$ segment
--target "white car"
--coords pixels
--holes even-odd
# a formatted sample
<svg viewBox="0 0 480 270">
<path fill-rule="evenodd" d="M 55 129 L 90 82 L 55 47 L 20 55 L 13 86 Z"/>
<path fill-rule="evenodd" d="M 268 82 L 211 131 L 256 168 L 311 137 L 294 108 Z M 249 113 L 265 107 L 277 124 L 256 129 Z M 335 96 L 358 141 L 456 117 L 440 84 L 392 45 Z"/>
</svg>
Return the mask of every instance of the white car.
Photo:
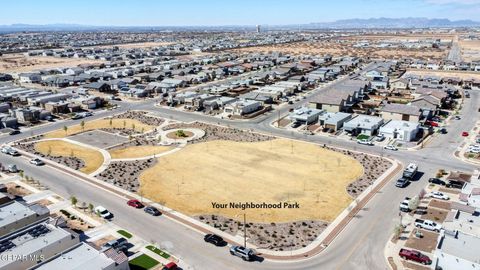
<svg viewBox="0 0 480 270">
<path fill-rule="evenodd" d="M 425 196 L 430 197 L 443 200 L 449 200 L 449 197 L 441 192 L 436 191 L 432 191 L 432 192 L 427 194 L 427 195 Z"/>
<path fill-rule="evenodd" d="M 35 159 L 30 160 L 30 163 L 37 166 L 41 166 L 45 164 L 43 161 L 37 158 L 33 158 Z"/>
<path fill-rule="evenodd" d="M 397 148 L 393 145 L 387 145 L 383 148 L 387 150 L 397 151 L 399 149 Z"/>
<path fill-rule="evenodd" d="M 112 213 L 108 211 L 105 207 L 101 206 L 96 206 L 98 207 L 95 207 L 94 211 L 99 214 L 102 218 L 107 219 L 109 219 L 113 217 Z"/>
<path fill-rule="evenodd" d="M 366 139 L 357 139 L 357 143 L 367 145 L 373 145 L 373 144 L 370 140 Z"/>
</svg>

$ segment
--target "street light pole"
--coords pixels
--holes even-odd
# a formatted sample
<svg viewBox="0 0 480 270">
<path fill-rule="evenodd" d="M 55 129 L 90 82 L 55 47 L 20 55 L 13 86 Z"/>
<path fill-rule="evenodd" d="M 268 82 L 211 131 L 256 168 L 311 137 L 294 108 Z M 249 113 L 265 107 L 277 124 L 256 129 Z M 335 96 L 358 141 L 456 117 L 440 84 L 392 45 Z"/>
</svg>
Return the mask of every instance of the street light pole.
<svg viewBox="0 0 480 270">
<path fill-rule="evenodd" d="M 244 213 L 244 246 L 246 249 L 246 236 L 247 238 L 246 233 L 246 213 Z"/>
</svg>

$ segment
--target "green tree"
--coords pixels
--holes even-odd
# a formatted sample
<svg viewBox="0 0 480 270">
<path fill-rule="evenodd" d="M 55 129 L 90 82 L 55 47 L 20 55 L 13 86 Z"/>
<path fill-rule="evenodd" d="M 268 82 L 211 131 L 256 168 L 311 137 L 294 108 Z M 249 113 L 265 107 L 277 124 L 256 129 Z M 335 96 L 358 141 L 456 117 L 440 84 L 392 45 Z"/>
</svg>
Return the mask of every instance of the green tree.
<svg viewBox="0 0 480 270">
<path fill-rule="evenodd" d="M 80 124 L 80 125 L 82 129 L 83 132 L 85 127 L 85 122 L 83 119 Z"/>
<path fill-rule="evenodd" d="M 134 123 L 132 123 L 132 129 L 135 130 L 135 126 L 136 127 Z"/>
<path fill-rule="evenodd" d="M 92 212 L 93 214 L 94 205 L 91 203 L 88 204 L 88 208 L 91 214 Z"/>
<path fill-rule="evenodd" d="M 125 129 L 126 128 L 126 124 L 127 124 L 125 119 L 124 121 L 123 119 L 123 128 Z"/>
<path fill-rule="evenodd" d="M 71 196 L 70 199 L 72 206 L 76 206 L 77 202 L 78 204 L 78 200 L 75 196 Z"/>
<path fill-rule="evenodd" d="M 66 126 L 64 126 L 63 129 L 66 135 L 67 135 L 68 129 L 68 127 Z"/>
<path fill-rule="evenodd" d="M 109 122 L 110 127 L 112 127 L 113 123 L 113 119 L 111 118 L 110 117 Z"/>
</svg>

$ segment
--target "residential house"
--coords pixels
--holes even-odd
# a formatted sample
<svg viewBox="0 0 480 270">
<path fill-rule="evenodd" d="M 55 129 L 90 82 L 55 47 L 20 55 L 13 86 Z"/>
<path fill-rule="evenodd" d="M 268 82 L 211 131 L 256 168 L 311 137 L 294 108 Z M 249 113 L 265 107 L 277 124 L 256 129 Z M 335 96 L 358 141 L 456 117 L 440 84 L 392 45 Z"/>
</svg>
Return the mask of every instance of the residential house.
<svg viewBox="0 0 480 270">
<path fill-rule="evenodd" d="M 397 120 L 390 120 L 385 125 L 381 126 L 379 130 L 379 134 L 381 134 L 390 139 L 403 141 L 408 142 L 415 140 L 420 129 L 420 125 L 418 122 Z"/>
<path fill-rule="evenodd" d="M 305 107 L 301 107 L 294 110 L 294 111 L 289 114 L 288 118 L 294 122 L 298 122 L 304 124 L 311 124 L 317 122 L 319 116 L 322 112 L 321 110 Z"/>
<path fill-rule="evenodd" d="M 261 109 L 262 105 L 262 103 L 258 101 L 252 100 L 237 100 L 237 101 L 227 104 L 224 108 L 224 112 L 229 114 L 234 115 L 240 116 L 252 113 Z"/>
<path fill-rule="evenodd" d="M 416 122 L 420 120 L 421 113 L 421 109 L 418 107 L 413 105 L 399 104 L 393 103 L 389 103 L 384 105 L 381 109 L 381 117 L 386 120 L 398 120 Z"/>
<path fill-rule="evenodd" d="M 349 121 L 352 117 L 352 114 L 348 113 L 338 112 L 333 113 L 331 112 L 323 112 L 319 117 L 319 124 L 325 128 L 328 128 L 333 130 L 336 131 L 340 130 L 343 126 L 345 122 Z"/>
<path fill-rule="evenodd" d="M 478 248 L 480 245 L 480 238 L 475 236 L 458 231 L 451 233 L 445 231 L 441 231 L 438 237 L 436 249 L 434 253 L 433 261 L 431 265 L 432 269 L 451 269 L 474 270 L 480 269 L 480 252 L 478 252 Z"/>
<path fill-rule="evenodd" d="M 357 116 L 348 121 L 344 123 L 344 130 L 355 135 L 360 134 L 364 134 L 370 136 L 375 135 L 380 127 L 384 122 L 383 118 L 373 116 L 363 115 L 357 115 Z"/>
</svg>

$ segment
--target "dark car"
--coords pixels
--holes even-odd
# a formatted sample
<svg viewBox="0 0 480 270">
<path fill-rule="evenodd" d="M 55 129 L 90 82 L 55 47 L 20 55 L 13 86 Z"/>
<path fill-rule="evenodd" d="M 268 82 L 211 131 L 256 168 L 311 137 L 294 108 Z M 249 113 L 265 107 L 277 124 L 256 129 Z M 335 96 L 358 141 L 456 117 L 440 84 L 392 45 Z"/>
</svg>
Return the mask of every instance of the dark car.
<svg viewBox="0 0 480 270">
<path fill-rule="evenodd" d="M 295 122 L 290 126 L 293 128 L 297 128 L 302 125 L 301 124 L 300 122 Z"/>
<path fill-rule="evenodd" d="M 149 206 L 144 208 L 144 212 L 145 212 L 149 214 L 154 216 L 158 216 L 161 215 L 161 212 L 156 208 L 152 206 Z"/>
<path fill-rule="evenodd" d="M 448 184 L 447 182 L 446 187 L 460 189 L 462 189 L 464 185 L 464 182 L 455 180 L 448 180 Z"/>
<path fill-rule="evenodd" d="M 9 132 L 9 135 L 16 135 L 22 133 L 18 130 L 13 130 Z"/>
<path fill-rule="evenodd" d="M 441 134 L 447 134 L 448 133 L 446 129 L 447 128 L 441 128 L 440 131 Z"/>
<path fill-rule="evenodd" d="M 225 240 L 221 237 L 217 235 L 213 234 L 207 234 L 206 236 L 205 234 L 204 240 L 205 242 L 213 244 L 216 246 L 223 246 L 227 244 Z"/>
<path fill-rule="evenodd" d="M 446 185 L 445 181 L 442 180 L 438 178 L 429 178 L 428 182 L 435 184 L 441 185 L 444 186 Z"/>
<path fill-rule="evenodd" d="M 121 250 L 119 251 L 126 252 L 128 249 L 128 241 L 124 238 L 123 237 L 108 242 L 103 245 L 103 248 L 107 249 L 108 248 L 112 248 L 116 250 Z"/>
<path fill-rule="evenodd" d="M 395 185 L 397 187 L 398 187 L 402 188 L 407 186 L 409 182 L 409 179 L 403 177 L 399 179 L 398 179 Z"/>
</svg>

